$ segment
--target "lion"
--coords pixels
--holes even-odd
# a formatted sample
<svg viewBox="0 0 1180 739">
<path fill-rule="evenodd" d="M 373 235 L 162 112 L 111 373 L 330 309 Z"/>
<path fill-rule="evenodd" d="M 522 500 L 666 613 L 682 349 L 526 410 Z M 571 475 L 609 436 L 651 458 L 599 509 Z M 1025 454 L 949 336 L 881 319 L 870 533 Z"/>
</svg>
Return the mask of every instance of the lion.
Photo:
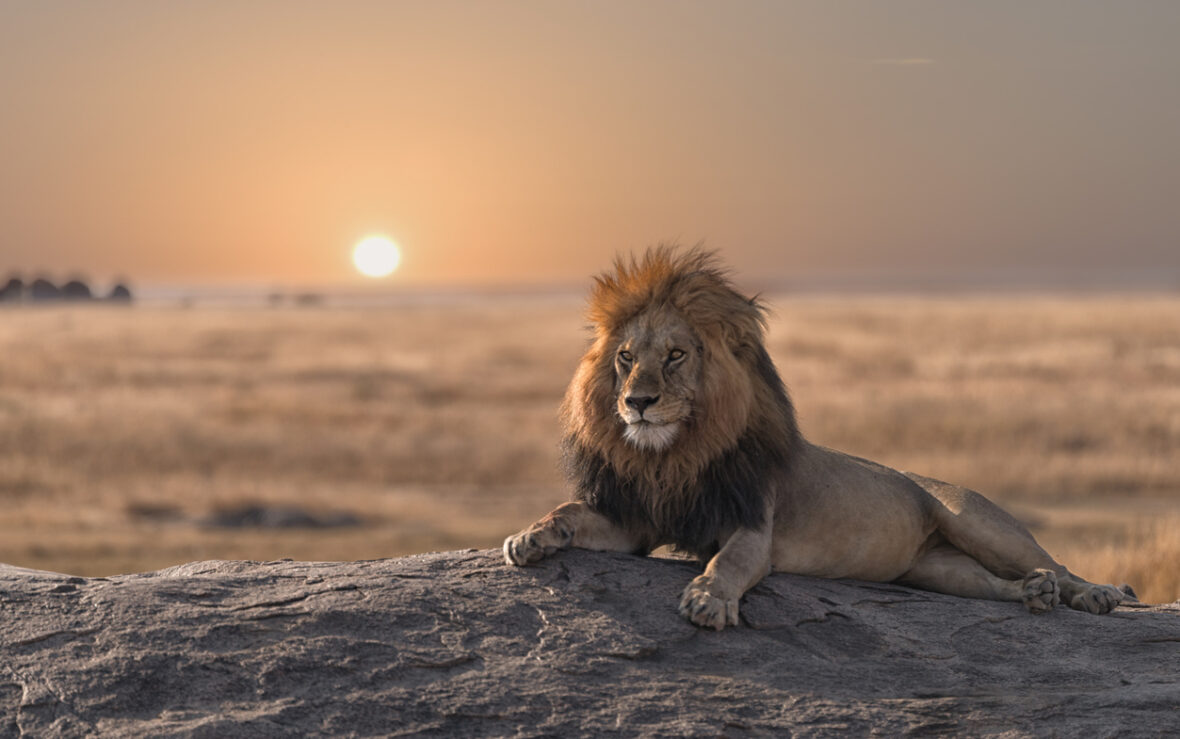
<svg viewBox="0 0 1180 739">
<path fill-rule="evenodd" d="M 663 544 L 694 555 L 706 566 L 684 589 L 678 612 L 695 625 L 719 630 L 738 623 L 739 602 L 744 593 L 771 572 L 896 583 L 963 597 L 1020 602 L 1033 614 L 1048 613 L 1060 603 L 1095 614 L 1110 612 L 1125 596 L 1117 587 L 1086 582 L 1054 560 L 1019 522 L 978 492 L 919 475 L 907 473 L 808 442 L 799 431 L 792 402 L 763 344 L 768 312 L 760 300 L 740 294 L 711 251 L 659 246 L 638 257 L 616 258 L 613 271 L 596 277 L 587 311 L 595 335 L 569 386 L 561 408 L 564 462 L 572 488 L 571 500 L 503 543 L 503 554 L 509 565 L 526 565 L 570 547 L 646 555 Z"/>
</svg>

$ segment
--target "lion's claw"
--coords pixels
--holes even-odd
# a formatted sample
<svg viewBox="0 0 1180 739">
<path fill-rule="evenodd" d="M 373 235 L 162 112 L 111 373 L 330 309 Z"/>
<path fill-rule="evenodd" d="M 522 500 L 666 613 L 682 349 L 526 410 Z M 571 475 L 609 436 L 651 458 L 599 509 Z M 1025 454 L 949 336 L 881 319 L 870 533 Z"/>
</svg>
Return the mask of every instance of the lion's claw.
<svg viewBox="0 0 1180 739">
<path fill-rule="evenodd" d="M 530 533 L 524 533 L 508 537 L 505 541 L 503 547 L 506 562 L 511 565 L 522 566 L 539 560 L 552 553 L 552 549 L 539 545 L 534 534 Z"/>
<path fill-rule="evenodd" d="M 503 552 L 506 562 L 510 565 L 521 566 L 527 564 L 529 561 L 525 553 L 530 547 L 522 546 L 527 535 L 523 534 L 506 537 L 503 546 Z"/>
<path fill-rule="evenodd" d="M 1104 614 L 1110 612 L 1123 600 L 1124 594 L 1118 589 L 1109 585 L 1092 585 L 1071 598 L 1069 604 L 1072 609 L 1083 610 L 1093 614 Z"/>
<path fill-rule="evenodd" d="M 1029 573 L 1023 581 L 1023 588 L 1022 599 L 1029 612 L 1035 614 L 1041 614 L 1049 612 L 1060 603 L 1060 592 L 1055 572 L 1045 569 L 1036 569 Z"/>
<path fill-rule="evenodd" d="M 682 616 L 698 626 L 722 630 L 726 625 L 738 625 L 738 600 L 720 598 L 709 591 L 710 582 L 706 576 L 698 576 L 685 588 L 679 610 Z"/>
<path fill-rule="evenodd" d="M 505 539 L 502 550 L 506 561 L 509 565 L 522 566 L 552 555 L 557 551 L 569 546 L 573 533 L 568 526 L 560 524 L 552 524 L 539 528 L 532 528 Z"/>
</svg>

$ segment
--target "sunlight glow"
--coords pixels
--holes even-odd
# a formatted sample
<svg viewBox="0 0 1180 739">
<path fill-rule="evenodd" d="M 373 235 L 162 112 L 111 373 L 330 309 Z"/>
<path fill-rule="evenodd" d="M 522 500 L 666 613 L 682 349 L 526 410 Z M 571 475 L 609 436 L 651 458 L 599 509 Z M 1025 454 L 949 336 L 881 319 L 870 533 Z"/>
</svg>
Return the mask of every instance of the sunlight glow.
<svg viewBox="0 0 1180 739">
<path fill-rule="evenodd" d="M 369 236 L 357 243 L 352 254 L 353 263 L 358 271 L 363 275 L 374 278 L 386 277 L 395 271 L 400 262 L 401 256 L 399 247 L 391 240 L 383 236 Z"/>
</svg>

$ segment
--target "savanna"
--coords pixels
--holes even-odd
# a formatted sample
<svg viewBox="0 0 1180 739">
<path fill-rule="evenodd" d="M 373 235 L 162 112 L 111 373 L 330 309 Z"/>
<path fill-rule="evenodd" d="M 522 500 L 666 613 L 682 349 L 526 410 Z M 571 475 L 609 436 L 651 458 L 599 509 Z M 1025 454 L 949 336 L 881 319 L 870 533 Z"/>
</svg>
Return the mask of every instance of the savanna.
<svg viewBox="0 0 1180 739">
<path fill-rule="evenodd" d="M 566 498 L 558 458 L 557 404 L 588 339 L 578 295 L 404 301 L 384 308 L 100 306 L 14 307 L 0 313 L 0 562 L 87 576 L 140 571 L 206 558 L 361 559 L 441 549 L 492 547 Z M 1018 516 L 1057 559 L 1092 581 L 1130 583 L 1145 602 L 1171 602 L 1180 595 L 1180 298 L 1171 295 L 918 297 L 768 295 L 773 313 L 767 346 L 791 392 L 804 432 L 817 443 L 980 490 Z"/>
</svg>

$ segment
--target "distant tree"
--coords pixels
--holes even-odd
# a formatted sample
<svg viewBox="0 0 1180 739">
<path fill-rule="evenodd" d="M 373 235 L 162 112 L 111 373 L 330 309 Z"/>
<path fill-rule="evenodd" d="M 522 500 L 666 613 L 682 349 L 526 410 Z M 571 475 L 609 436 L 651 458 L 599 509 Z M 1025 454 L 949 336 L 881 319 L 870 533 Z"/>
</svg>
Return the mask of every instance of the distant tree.
<svg viewBox="0 0 1180 739">
<path fill-rule="evenodd" d="M 35 301 L 49 301 L 61 299 L 61 291 L 55 284 L 44 278 L 37 278 L 33 282 L 29 290 L 28 296 Z"/>
<path fill-rule="evenodd" d="M 79 280 L 70 280 L 61 289 L 61 297 L 66 300 L 77 301 L 84 301 L 91 300 L 93 296 L 90 288 L 86 283 Z"/>
<path fill-rule="evenodd" d="M 122 283 L 118 283 L 113 287 L 106 300 L 113 302 L 130 303 L 133 298 L 130 289 Z"/>
<path fill-rule="evenodd" d="M 25 288 L 23 280 L 16 276 L 10 278 L 6 284 L 0 290 L 0 302 L 18 302 L 22 300 L 24 296 Z"/>
</svg>

